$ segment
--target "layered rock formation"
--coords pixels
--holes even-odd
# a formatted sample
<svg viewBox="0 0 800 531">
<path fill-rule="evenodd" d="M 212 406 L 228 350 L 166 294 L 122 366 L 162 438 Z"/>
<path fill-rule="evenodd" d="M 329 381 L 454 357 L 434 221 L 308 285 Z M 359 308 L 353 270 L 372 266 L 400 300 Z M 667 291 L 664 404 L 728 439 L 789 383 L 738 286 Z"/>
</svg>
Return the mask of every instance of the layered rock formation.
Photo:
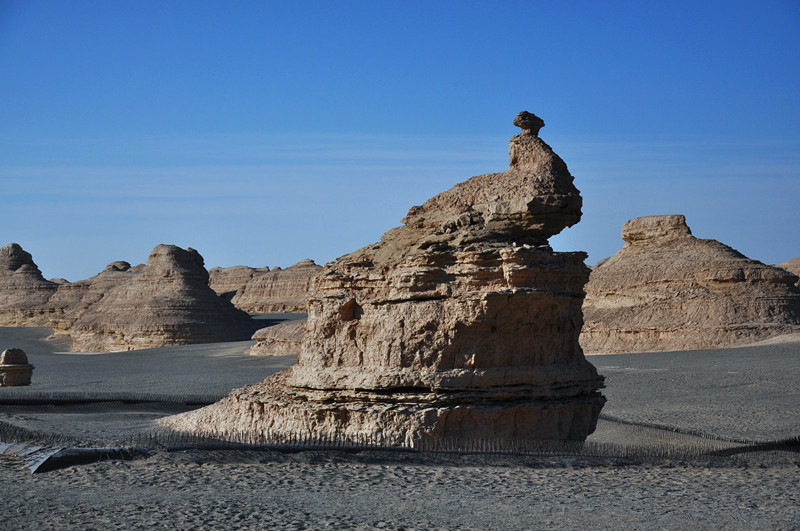
<svg viewBox="0 0 800 531">
<path fill-rule="evenodd" d="M 796 257 L 780 264 L 777 266 L 797 276 L 800 277 L 800 261 L 800 257 Z M 798 278 L 796 285 L 800 286 L 800 278 Z"/>
<path fill-rule="evenodd" d="M 622 233 L 625 246 L 613 256 L 599 263 L 592 271 L 584 304 L 584 326 L 580 342 L 587 353 L 667 351 L 724 347 L 751 342 L 798 330 L 800 323 L 800 290 L 794 285 L 797 277 L 779 268 L 762 264 L 717 241 L 694 238 L 682 215 L 640 217 L 623 224 Z"/>
<path fill-rule="evenodd" d="M 256 331 L 252 338 L 257 343 L 249 349 L 248 354 L 255 356 L 277 356 L 298 355 L 302 349 L 302 342 L 306 323 L 306 319 L 287 321 L 276 325 L 263 328 Z"/>
<path fill-rule="evenodd" d="M 209 285 L 214 291 L 227 300 L 231 300 L 236 294 L 240 290 L 252 279 L 255 274 L 259 274 L 266 273 L 270 271 L 268 267 L 258 269 L 245 266 L 234 266 L 224 268 L 220 267 L 216 267 L 209 270 Z"/>
<path fill-rule="evenodd" d="M 310 294 L 311 286 L 313 280 L 323 268 L 310 259 L 306 259 L 285 269 L 276 268 L 272 270 L 255 270 L 251 279 L 237 291 L 231 300 L 236 307 L 244 311 L 260 313 L 271 312 L 305 312 L 307 300 Z"/>
<path fill-rule="evenodd" d="M 584 357 L 577 340 L 582 324 L 581 306 L 589 271 L 583 262 L 586 253 L 556 253 L 547 245 L 547 238 L 580 221 L 582 200 L 565 163 L 536 135 L 543 122 L 530 113 L 520 113 L 514 123 L 524 130 L 510 140 L 510 168 L 504 172 L 474 177 L 410 210 L 402 226 L 386 232 L 381 241 L 327 264 L 315 282 L 314 295 L 309 299 L 307 328 L 297 365 L 258 384 L 240 389 L 218 404 L 162 421 L 176 429 L 204 433 L 247 432 L 257 434 L 305 433 L 343 439 L 378 438 L 388 445 L 416 445 L 445 440 L 461 444 L 478 438 L 505 442 L 550 439 L 582 440 L 593 431 L 604 399 L 599 392 L 603 380 Z"/>
<path fill-rule="evenodd" d="M 73 340 L 73 350 L 96 352 L 139 349 L 170 345 L 243 340 L 248 340 L 257 326 L 248 316 L 217 295 L 208 285 L 208 272 L 204 269 L 202 256 L 191 248 L 185 250 L 171 245 L 159 245 L 151 253 L 146 264 L 136 274 L 126 274 L 131 269 L 125 264 L 112 264 L 92 282 L 98 293 L 105 293 L 101 298 L 87 306 L 78 319 L 72 323 L 69 332 Z M 117 286 L 105 292 L 102 286 L 110 283 Z"/>
<path fill-rule="evenodd" d="M 40 270 L 33 261 L 32 256 L 16 243 L 12 243 L 0 248 L 0 326 L 46 326 L 56 311 L 50 304 L 50 300 L 57 291 L 59 284 L 44 279 Z"/>
</svg>

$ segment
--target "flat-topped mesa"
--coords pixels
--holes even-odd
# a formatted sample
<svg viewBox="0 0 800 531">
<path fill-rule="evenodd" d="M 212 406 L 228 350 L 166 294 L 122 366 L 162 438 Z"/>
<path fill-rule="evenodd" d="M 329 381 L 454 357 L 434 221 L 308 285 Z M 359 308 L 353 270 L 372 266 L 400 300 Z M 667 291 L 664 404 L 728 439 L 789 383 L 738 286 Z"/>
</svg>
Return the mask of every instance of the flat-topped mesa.
<svg viewBox="0 0 800 531">
<path fill-rule="evenodd" d="M 220 403 L 162 421 L 175 429 L 208 434 L 247 432 L 256 435 L 304 434 L 350 440 L 366 436 L 393 445 L 422 446 L 448 440 L 464 446 L 477 439 L 492 439 L 503 445 L 546 439 L 582 440 L 593 431 L 605 398 L 599 393 L 603 379 L 584 357 L 577 340 L 582 326 L 581 306 L 589 270 L 584 264 L 585 253 L 554 253 L 545 239 L 579 220 L 581 199 L 562 160 L 533 134 L 534 126 L 525 121 L 528 131 L 511 139 L 526 155 L 513 161 L 509 171 L 475 177 L 410 210 L 404 225 L 389 231 L 377 242 L 327 264 L 316 278 L 308 307 L 308 318 L 297 365 L 256 385 L 237 390 Z"/>
<path fill-rule="evenodd" d="M 546 244 L 548 238 L 579 222 L 581 217 L 582 198 L 564 161 L 543 141 L 537 136 L 539 122 L 543 126 L 544 122 L 533 114 L 522 112 L 513 122 L 523 128 L 523 132 L 511 138 L 509 144 L 510 166 L 506 172 L 476 176 L 428 200 L 421 206 L 412 207 L 402 222 L 410 228 L 438 234 L 458 232 L 462 242 L 490 238 L 534 245 Z"/>
<path fill-rule="evenodd" d="M 40 270 L 33 261 L 32 256 L 16 243 L 11 243 L 0 248 L 0 326 L 46 326 L 55 311 L 48 302 L 58 289 L 59 284 L 45 280 Z"/>
<path fill-rule="evenodd" d="M 260 313 L 271 312 L 305 312 L 313 280 L 323 268 L 310 259 L 305 259 L 285 269 L 278 268 L 261 270 L 256 270 L 248 281 L 236 291 L 231 300 L 236 307 L 244 311 Z"/>
<path fill-rule="evenodd" d="M 600 262 L 592 271 L 583 307 L 585 323 L 581 335 L 581 345 L 587 352 L 598 353 L 688 350 L 734 346 L 800 330 L 800 290 L 795 284 L 797 277 L 782 269 L 750 259 L 730 247 L 715 240 L 694 238 L 683 215 L 637 217 L 625 223 L 621 232 L 626 244 L 613 256 Z"/>
<path fill-rule="evenodd" d="M 72 325 L 69 332 L 73 339 L 73 351 L 102 351 L 132 350 L 170 345 L 245 340 L 249 339 L 257 325 L 248 316 L 217 295 L 208 285 L 209 276 L 200 253 L 190 248 L 185 250 L 173 245 L 158 245 L 151 253 L 143 268 L 103 295 L 101 299 L 90 305 Z"/>
</svg>

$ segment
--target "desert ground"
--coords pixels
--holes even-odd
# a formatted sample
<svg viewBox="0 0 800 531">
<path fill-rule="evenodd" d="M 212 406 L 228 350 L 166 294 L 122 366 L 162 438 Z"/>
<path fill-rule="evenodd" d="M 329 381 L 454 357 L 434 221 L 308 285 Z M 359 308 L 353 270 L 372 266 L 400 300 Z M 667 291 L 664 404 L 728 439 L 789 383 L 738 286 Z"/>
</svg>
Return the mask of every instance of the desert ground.
<svg viewBox="0 0 800 531">
<path fill-rule="evenodd" d="M 156 418 L 195 408 L 225 396 L 231 389 L 261 380 L 295 362 L 293 357 L 250 357 L 245 354 L 253 342 L 196 345 L 93 355 L 70 353 L 64 339 L 48 340 L 49 328 L 0 328 L 0 348 L 21 347 L 35 367 L 32 386 L 0 389 L 0 441 L 67 446 L 145 445 L 148 454 L 131 460 L 107 459 L 31 473 L 18 453 L 0 454 L 3 528 L 8 529 L 279 529 L 536 529 L 541 528 L 678 529 L 800 529 L 800 456 L 797 439 L 800 435 L 800 342 L 799 338 L 733 349 L 594 356 L 588 358 L 606 378 L 604 393 L 608 400 L 596 430 L 583 450 L 512 455 L 493 452 L 418 452 L 377 449 L 249 448 L 233 445 L 222 450 L 153 440 Z"/>
</svg>

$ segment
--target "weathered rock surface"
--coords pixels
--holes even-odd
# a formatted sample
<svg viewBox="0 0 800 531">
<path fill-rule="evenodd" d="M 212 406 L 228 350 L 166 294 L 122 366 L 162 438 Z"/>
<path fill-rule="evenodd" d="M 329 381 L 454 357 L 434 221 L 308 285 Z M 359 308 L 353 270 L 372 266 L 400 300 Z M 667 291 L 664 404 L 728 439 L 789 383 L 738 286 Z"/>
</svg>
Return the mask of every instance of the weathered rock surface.
<svg viewBox="0 0 800 531">
<path fill-rule="evenodd" d="M 305 312 L 308 298 L 310 294 L 312 281 L 323 268 L 312 260 L 306 259 L 285 269 L 276 268 L 272 270 L 254 270 L 252 278 L 238 290 L 231 300 L 236 307 L 244 311 L 260 313 L 273 312 Z"/>
<path fill-rule="evenodd" d="M 580 340 L 584 350 L 591 353 L 667 351 L 726 347 L 760 340 L 773 336 L 797 331 L 800 324 L 800 291 L 794 284 L 798 278 L 777 267 L 762 264 L 715 240 L 694 238 L 682 215 L 638 217 L 626 222 L 621 230 L 625 246 L 613 256 L 600 262 L 593 270 L 586 288 L 584 307 L 584 325 Z"/>
<path fill-rule="evenodd" d="M 208 274 L 203 265 L 203 260 L 197 251 L 190 248 L 185 250 L 171 245 L 159 245 L 153 251 L 142 269 L 134 274 L 128 274 L 127 264 L 112 264 L 91 283 L 97 292 L 88 291 L 91 297 L 103 294 L 100 299 L 89 304 L 69 329 L 73 342 L 73 350 L 97 352 L 141 349 L 169 345 L 244 340 L 248 340 L 257 326 L 248 316 L 217 295 L 208 285 Z M 103 285 L 117 285 L 106 291 Z"/>
<path fill-rule="evenodd" d="M 306 323 L 306 319 L 298 319 L 284 322 L 276 325 L 263 328 L 256 331 L 252 338 L 257 343 L 249 349 L 248 354 L 255 356 L 277 356 L 298 355 L 302 349 L 302 341 Z"/>
<path fill-rule="evenodd" d="M 565 163 L 536 134 L 536 122 L 529 113 L 517 117 L 525 131 L 510 140 L 510 168 L 504 172 L 474 177 L 410 210 L 402 226 L 389 231 L 376 243 L 327 264 L 316 279 L 302 349 L 296 366 L 256 385 L 237 390 L 215 405 L 164 420 L 163 424 L 182 430 L 205 433 L 244 432 L 263 434 L 307 433 L 344 439 L 377 438 L 391 445 L 420 445 L 426 441 L 492 439 L 506 443 L 547 439 L 582 440 L 593 431 L 604 399 L 599 392 L 603 379 L 584 357 L 577 340 L 582 326 L 581 306 L 589 270 L 584 264 L 585 253 L 553 253 L 546 239 L 580 220 L 582 200 Z"/>
<path fill-rule="evenodd" d="M 7 386 L 24 386 L 30 384 L 34 366 L 29 364 L 25 352 L 17 348 L 8 348 L 0 354 L 0 387 Z"/>
<path fill-rule="evenodd" d="M 44 279 L 40 270 L 33 261 L 32 256 L 16 243 L 12 243 L 0 248 L 0 326 L 46 326 L 56 311 L 49 303 L 58 288 L 58 284 Z"/>
<path fill-rule="evenodd" d="M 269 267 L 261 268 L 254 268 L 246 266 L 233 266 L 231 267 L 216 267 L 209 270 L 209 286 L 216 292 L 225 299 L 230 300 L 235 296 L 237 292 L 243 288 L 247 282 L 251 280 L 255 274 L 265 273 L 270 271 Z"/>
</svg>

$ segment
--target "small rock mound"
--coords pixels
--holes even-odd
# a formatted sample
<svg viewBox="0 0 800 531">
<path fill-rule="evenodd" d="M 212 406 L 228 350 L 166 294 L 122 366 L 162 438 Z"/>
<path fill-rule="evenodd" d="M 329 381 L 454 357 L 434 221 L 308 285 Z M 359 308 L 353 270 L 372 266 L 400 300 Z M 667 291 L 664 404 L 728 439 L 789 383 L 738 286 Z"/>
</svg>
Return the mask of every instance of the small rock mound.
<svg viewBox="0 0 800 531">
<path fill-rule="evenodd" d="M 285 269 L 276 268 L 272 270 L 254 270 L 251 278 L 236 293 L 230 300 L 236 307 L 244 311 L 257 313 L 278 312 L 306 312 L 307 300 L 310 294 L 312 282 L 322 268 L 312 260 L 305 259 Z"/>
<path fill-rule="evenodd" d="M 24 386 L 30 384 L 34 367 L 28 363 L 28 358 L 23 350 L 16 348 L 8 348 L 0 354 L 0 387 L 7 386 Z"/>
<path fill-rule="evenodd" d="M 298 355 L 301 350 L 304 331 L 306 323 L 306 319 L 295 320 L 287 321 L 276 325 L 263 328 L 257 331 L 251 338 L 257 342 L 248 352 L 249 355 L 258 356 L 279 356 Z"/>
<path fill-rule="evenodd" d="M 249 316 L 218 296 L 208 285 L 209 277 L 200 254 L 191 247 L 185 250 L 172 245 L 159 245 L 151 253 L 146 264 L 137 272 L 118 279 L 132 268 L 114 262 L 102 273 L 96 277 L 92 285 L 98 285 L 98 293 L 102 292 L 102 284 L 118 284 L 103 295 L 101 299 L 89 305 L 72 325 L 69 332 L 73 339 L 73 350 L 97 352 L 140 349 L 171 345 L 246 340 L 250 338 L 256 326 Z"/>
<path fill-rule="evenodd" d="M 694 238 L 682 215 L 640 217 L 627 221 L 621 230 L 625 246 L 613 256 L 599 263 L 591 273 L 583 309 L 585 322 L 580 342 L 587 353 L 668 351 L 726 347 L 752 342 L 795 331 L 800 323 L 800 292 L 794 284 L 797 278 L 781 269 L 752 260 L 718 241 Z"/>
<path fill-rule="evenodd" d="M 57 312 L 50 304 L 50 300 L 57 291 L 59 284 L 44 279 L 40 270 L 33 261 L 32 256 L 16 243 L 11 243 L 0 248 L 0 326 L 47 326 L 51 317 Z"/>
</svg>

